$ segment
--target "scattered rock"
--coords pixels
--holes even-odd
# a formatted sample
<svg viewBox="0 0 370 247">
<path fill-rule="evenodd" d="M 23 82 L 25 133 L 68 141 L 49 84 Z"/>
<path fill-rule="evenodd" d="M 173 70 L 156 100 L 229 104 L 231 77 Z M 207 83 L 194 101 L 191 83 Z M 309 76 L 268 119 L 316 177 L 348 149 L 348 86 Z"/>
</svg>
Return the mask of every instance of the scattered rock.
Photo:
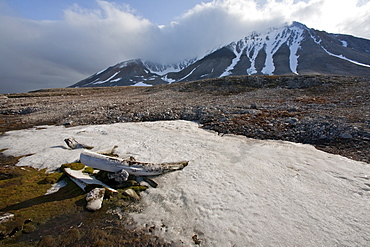
<svg viewBox="0 0 370 247">
<path fill-rule="evenodd" d="M 157 188 L 158 184 L 153 180 L 147 177 L 143 177 L 143 181 L 144 181 L 150 185 L 151 187 L 156 188 Z"/>
<path fill-rule="evenodd" d="M 131 197 L 132 199 L 136 200 L 140 200 L 140 196 L 132 189 L 126 189 L 124 192 L 124 194 Z"/>
<path fill-rule="evenodd" d="M 65 140 L 64 138 L 64 142 L 68 145 L 67 146 L 72 149 L 77 149 L 81 148 L 86 149 L 92 149 L 93 147 L 83 144 L 82 144 L 78 142 L 73 138 L 66 138 Z"/>
<path fill-rule="evenodd" d="M 95 188 L 88 193 L 87 194 L 86 199 L 87 203 L 86 207 L 88 210 L 95 211 L 100 209 L 102 205 L 103 200 L 105 193 L 105 189 L 103 188 Z"/>
<path fill-rule="evenodd" d="M 2 213 L 4 214 L 0 214 L 0 224 L 1 224 L 10 220 L 13 218 L 14 218 L 14 214 L 8 213 Z"/>
<path fill-rule="evenodd" d="M 63 126 L 68 127 L 66 126 L 71 126 L 73 123 L 73 121 L 68 121 L 64 123 Z"/>
<path fill-rule="evenodd" d="M 155 229 L 155 225 L 151 226 L 148 228 L 148 231 L 152 233 L 152 231 L 153 233 Z"/>
<path fill-rule="evenodd" d="M 201 241 L 199 240 L 197 235 L 196 234 L 192 236 L 192 238 L 194 242 L 196 245 L 200 245 Z"/>
<path fill-rule="evenodd" d="M 285 122 L 288 124 L 293 124 L 299 122 L 298 118 L 288 118 L 288 120 L 287 118 Z"/>
<path fill-rule="evenodd" d="M 338 136 L 345 139 L 349 139 L 353 138 L 351 134 L 347 133 L 342 133 Z"/>
<path fill-rule="evenodd" d="M 107 176 L 109 179 L 112 179 L 117 182 L 121 184 L 122 183 L 128 180 L 129 174 L 126 170 L 122 169 L 122 170 L 116 173 L 108 173 Z"/>
</svg>

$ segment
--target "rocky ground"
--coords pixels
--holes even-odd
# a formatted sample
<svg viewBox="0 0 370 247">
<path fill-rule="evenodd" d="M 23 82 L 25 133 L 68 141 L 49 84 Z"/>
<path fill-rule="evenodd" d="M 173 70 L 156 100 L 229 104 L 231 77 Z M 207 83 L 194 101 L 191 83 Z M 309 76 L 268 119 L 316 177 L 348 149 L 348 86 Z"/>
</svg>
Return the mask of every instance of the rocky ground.
<svg viewBox="0 0 370 247">
<path fill-rule="evenodd" d="M 0 132 L 46 124 L 53 124 L 70 126 L 90 124 L 106 124 L 110 123 L 182 119 L 197 121 L 205 128 L 222 133 L 231 133 L 259 139 L 277 139 L 312 144 L 322 150 L 366 162 L 370 162 L 370 78 L 331 76 L 239 76 L 149 87 L 70 88 L 41 90 L 28 93 L 4 95 L 0 98 Z"/>
<path fill-rule="evenodd" d="M 41 90 L 28 93 L 0 95 L 0 132 L 26 128 L 47 124 L 65 125 L 66 127 L 89 124 L 106 124 L 120 122 L 130 122 L 183 119 L 199 122 L 204 128 L 216 131 L 222 134 L 231 133 L 259 139 L 275 139 L 312 144 L 325 151 L 345 156 L 349 158 L 370 163 L 370 78 L 327 76 L 240 76 L 181 83 L 151 87 L 70 88 Z M 60 246 L 61 241 L 70 241 L 84 245 L 103 245 L 108 244 L 126 246 L 168 246 L 170 245 L 150 235 L 150 226 L 146 229 L 134 230 L 125 227 L 126 221 L 112 219 L 104 213 L 90 221 L 91 214 L 85 212 L 69 217 L 63 216 L 55 218 L 59 223 L 60 232 L 56 235 L 48 230 L 55 228 L 55 221 L 50 221 L 29 235 L 21 237 L 19 241 L 35 241 L 40 246 Z M 9 169 L 9 157 L 0 155 L 0 166 Z M 84 226 L 78 229 L 70 228 L 72 219 L 78 219 L 75 223 L 85 222 Z M 94 236 L 86 233 L 96 231 Z M 123 236 L 117 240 L 116 235 Z M 79 217 L 85 217 L 82 221 Z"/>
</svg>

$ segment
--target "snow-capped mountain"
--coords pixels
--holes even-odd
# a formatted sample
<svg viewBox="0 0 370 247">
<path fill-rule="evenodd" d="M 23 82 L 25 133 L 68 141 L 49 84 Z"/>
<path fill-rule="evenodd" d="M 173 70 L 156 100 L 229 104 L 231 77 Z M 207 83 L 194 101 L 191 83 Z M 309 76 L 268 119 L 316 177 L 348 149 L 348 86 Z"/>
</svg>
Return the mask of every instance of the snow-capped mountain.
<svg viewBox="0 0 370 247">
<path fill-rule="evenodd" d="M 341 34 L 332 34 L 322 31 L 311 29 L 300 23 L 294 22 L 293 24 L 277 28 L 272 28 L 264 33 L 252 33 L 239 41 L 233 42 L 210 53 L 202 58 L 183 61 L 176 64 L 166 65 L 136 59 L 119 63 L 93 75 L 71 86 L 72 87 L 90 87 L 132 85 L 138 86 L 147 85 L 153 85 L 220 77 L 232 75 L 248 75 L 263 74 L 267 75 L 306 74 L 324 74 L 370 76 L 370 40 L 355 37 Z"/>
</svg>

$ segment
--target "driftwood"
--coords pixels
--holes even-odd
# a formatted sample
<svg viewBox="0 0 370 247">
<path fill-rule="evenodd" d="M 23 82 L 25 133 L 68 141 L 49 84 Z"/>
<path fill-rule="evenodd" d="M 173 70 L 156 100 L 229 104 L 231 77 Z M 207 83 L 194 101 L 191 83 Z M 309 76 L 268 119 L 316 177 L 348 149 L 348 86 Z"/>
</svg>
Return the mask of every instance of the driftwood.
<svg viewBox="0 0 370 247">
<path fill-rule="evenodd" d="M 120 158 L 107 156 L 94 152 L 86 150 L 83 150 L 80 156 L 80 162 L 85 165 L 93 168 L 105 171 L 116 173 L 125 170 L 130 174 L 136 176 L 154 176 L 163 174 L 169 172 L 183 169 L 184 167 L 188 165 L 188 161 L 174 162 L 156 164 L 152 163 L 147 163 L 139 162 L 132 160 L 127 160 Z"/>
</svg>

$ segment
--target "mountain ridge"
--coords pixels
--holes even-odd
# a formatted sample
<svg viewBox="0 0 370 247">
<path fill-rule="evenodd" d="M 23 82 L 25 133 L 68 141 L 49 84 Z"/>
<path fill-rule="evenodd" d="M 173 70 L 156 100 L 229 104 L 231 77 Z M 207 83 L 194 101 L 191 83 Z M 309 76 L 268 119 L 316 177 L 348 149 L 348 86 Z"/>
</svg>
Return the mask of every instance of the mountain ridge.
<svg viewBox="0 0 370 247">
<path fill-rule="evenodd" d="M 280 27 L 274 27 L 263 33 L 252 32 L 247 36 L 210 52 L 201 58 L 181 61 L 173 64 L 161 64 L 140 59 L 134 59 L 122 62 L 112 66 L 72 85 L 71 87 L 129 86 L 147 86 L 211 78 L 217 78 L 232 75 L 296 75 L 319 74 L 370 76 L 370 40 L 343 34 L 333 34 L 309 28 L 303 24 L 296 21 L 291 24 Z"/>
</svg>

